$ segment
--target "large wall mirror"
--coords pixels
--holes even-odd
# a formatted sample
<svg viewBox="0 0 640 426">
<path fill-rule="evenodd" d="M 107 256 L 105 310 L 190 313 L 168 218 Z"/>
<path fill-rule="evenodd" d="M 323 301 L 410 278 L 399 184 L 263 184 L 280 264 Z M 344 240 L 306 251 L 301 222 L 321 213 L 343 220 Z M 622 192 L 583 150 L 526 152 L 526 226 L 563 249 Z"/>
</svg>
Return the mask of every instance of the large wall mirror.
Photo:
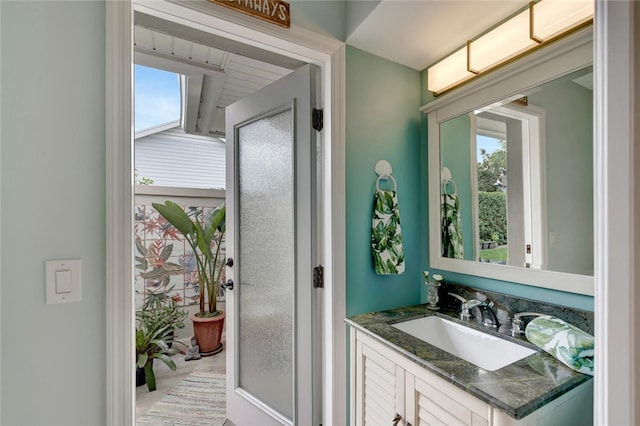
<svg viewBox="0 0 640 426">
<path fill-rule="evenodd" d="M 592 46 L 589 28 L 516 63 L 484 82 L 479 79 L 473 87 L 459 89 L 455 96 L 446 95 L 422 108 L 429 115 L 430 267 L 584 294 L 593 295 L 593 99 Z"/>
</svg>

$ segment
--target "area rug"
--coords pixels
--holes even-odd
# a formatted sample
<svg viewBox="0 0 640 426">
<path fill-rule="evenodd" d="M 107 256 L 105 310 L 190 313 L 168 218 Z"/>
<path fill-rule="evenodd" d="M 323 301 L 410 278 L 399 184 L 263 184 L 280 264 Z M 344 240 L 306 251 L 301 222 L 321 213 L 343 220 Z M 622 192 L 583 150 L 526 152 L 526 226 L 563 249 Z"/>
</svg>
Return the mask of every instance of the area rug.
<svg viewBox="0 0 640 426">
<path fill-rule="evenodd" d="M 225 422 L 226 404 L 225 374 L 195 370 L 186 377 L 136 420 L 136 426 L 180 425 L 191 426 L 203 425 L 212 426 L 221 426 Z"/>
</svg>

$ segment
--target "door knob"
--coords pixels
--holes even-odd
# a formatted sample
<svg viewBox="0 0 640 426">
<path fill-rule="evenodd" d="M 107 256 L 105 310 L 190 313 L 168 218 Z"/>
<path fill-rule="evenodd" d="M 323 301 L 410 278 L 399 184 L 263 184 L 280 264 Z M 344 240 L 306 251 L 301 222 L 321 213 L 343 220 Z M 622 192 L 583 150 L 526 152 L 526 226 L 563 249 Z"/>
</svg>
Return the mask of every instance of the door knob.
<svg viewBox="0 0 640 426">
<path fill-rule="evenodd" d="M 234 263 L 233 259 L 234 258 L 231 257 L 227 258 L 225 265 L 229 267 L 232 267 Z"/>
<path fill-rule="evenodd" d="M 232 279 L 228 279 L 225 283 L 221 284 L 221 287 L 227 290 L 233 290 L 234 284 L 234 283 Z"/>
</svg>

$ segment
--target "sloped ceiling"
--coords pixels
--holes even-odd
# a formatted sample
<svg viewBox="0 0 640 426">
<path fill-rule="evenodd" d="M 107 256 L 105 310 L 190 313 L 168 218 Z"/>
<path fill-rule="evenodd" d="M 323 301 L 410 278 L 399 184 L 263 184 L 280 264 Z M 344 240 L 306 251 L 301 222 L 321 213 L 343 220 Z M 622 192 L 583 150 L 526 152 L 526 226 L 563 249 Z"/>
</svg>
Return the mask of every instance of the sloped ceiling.
<svg viewBox="0 0 640 426">
<path fill-rule="evenodd" d="M 185 108 L 185 132 L 192 134 L 223 137 L 225 132 L 225 107 L 281 78 L 302 65 L 302 62 L 234 42 L 142 14 L 136 14 L 134 36 L 136 64 L 157 68 L 187 76 L 187 86 Z"/>
<path fill-rule="evenodd" d="M 346 40 L 347 44 L 417 70 L 421 71 L 465 44 L 467 40 L 471 39 L 507 18 L 527 5 L 527 0 L 381 0 L 368 14 L 348 35 Z M 347 3 L 347 8 L 352 3 L 358 4 L 360 0 L 352 0 Z"/>
</svg>

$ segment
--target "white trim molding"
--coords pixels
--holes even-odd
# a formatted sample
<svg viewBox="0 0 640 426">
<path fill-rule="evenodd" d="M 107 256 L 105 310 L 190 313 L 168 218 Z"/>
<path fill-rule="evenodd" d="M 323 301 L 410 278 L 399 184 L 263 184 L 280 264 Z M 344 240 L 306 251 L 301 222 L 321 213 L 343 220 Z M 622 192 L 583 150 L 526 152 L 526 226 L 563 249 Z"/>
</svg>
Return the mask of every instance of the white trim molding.
<svg viewBox="0 0 640 426">
<path fill-rule="evenodd" d="M 343 425 L 346 420 L 346 327 L 343 321 L 346 313 L 345 219 L 345 164 L 344 160 L 345 114 L 345 44 L 339 41 L 294 25 L 287 31 L 241 15 L 209 2 L 187 2 L 179 4 L 168 0 L 107 1 L 107 79 L 106 83 L 107 107 L 107 311 L 107 425 L 131 426 L 135 423 L 133 353 L 133 293 L 127 284 L 133 280 L 133 145 L 132 122 L 133 11 L 140 12 L 171 21 L 319 66 L 322 70 L 320 107 L 324 108 L 325 126 L 323 133 L 323 205 L 318 215 L 322 225 L 321 257 L 326 270 L 323 306 L 323 354 L 324 360 L 323 391 L 323 425 Z"/>
<path fill-rule="evenodd" d="M 133 12 L 130 1 L 107 1 L 106 6 L 106 172 L 106 245 L 106 308 L 107 364 L 106 368 L 107 396 L 107 425 L 131 425 L 135 423 L 134 390 L 134 300 L 130 285 L 133 275 L 133 133 L 132 122 L 133 100 L 132 90 L 133 38 Z"/>
<path fill-rule="evenodd" d="M 638 8 L 634 1 L 596 1 L 594 88 L 595 104 L 594 152 L 595 258 L 595 328 L 597 364 L 595 371 L 595 425 L 636 425 L 640 420 L 636 412 L 639 402 L 636 390 L 639 386 L 637 340 L 640 302 L 637 288 L 640 269 L 634 247 L 639 238 L 640 220 L 634 201 L 640 188 L 633 175 L 638 166 L 634 161 L 638 144 L 637 128 L 634 142 L 634 105 L 638 106 L 637 87 L 638 64 L 633 61 L 638 48 L 638 39 L 634 39 L 634 10 Z"/>
</svg>

